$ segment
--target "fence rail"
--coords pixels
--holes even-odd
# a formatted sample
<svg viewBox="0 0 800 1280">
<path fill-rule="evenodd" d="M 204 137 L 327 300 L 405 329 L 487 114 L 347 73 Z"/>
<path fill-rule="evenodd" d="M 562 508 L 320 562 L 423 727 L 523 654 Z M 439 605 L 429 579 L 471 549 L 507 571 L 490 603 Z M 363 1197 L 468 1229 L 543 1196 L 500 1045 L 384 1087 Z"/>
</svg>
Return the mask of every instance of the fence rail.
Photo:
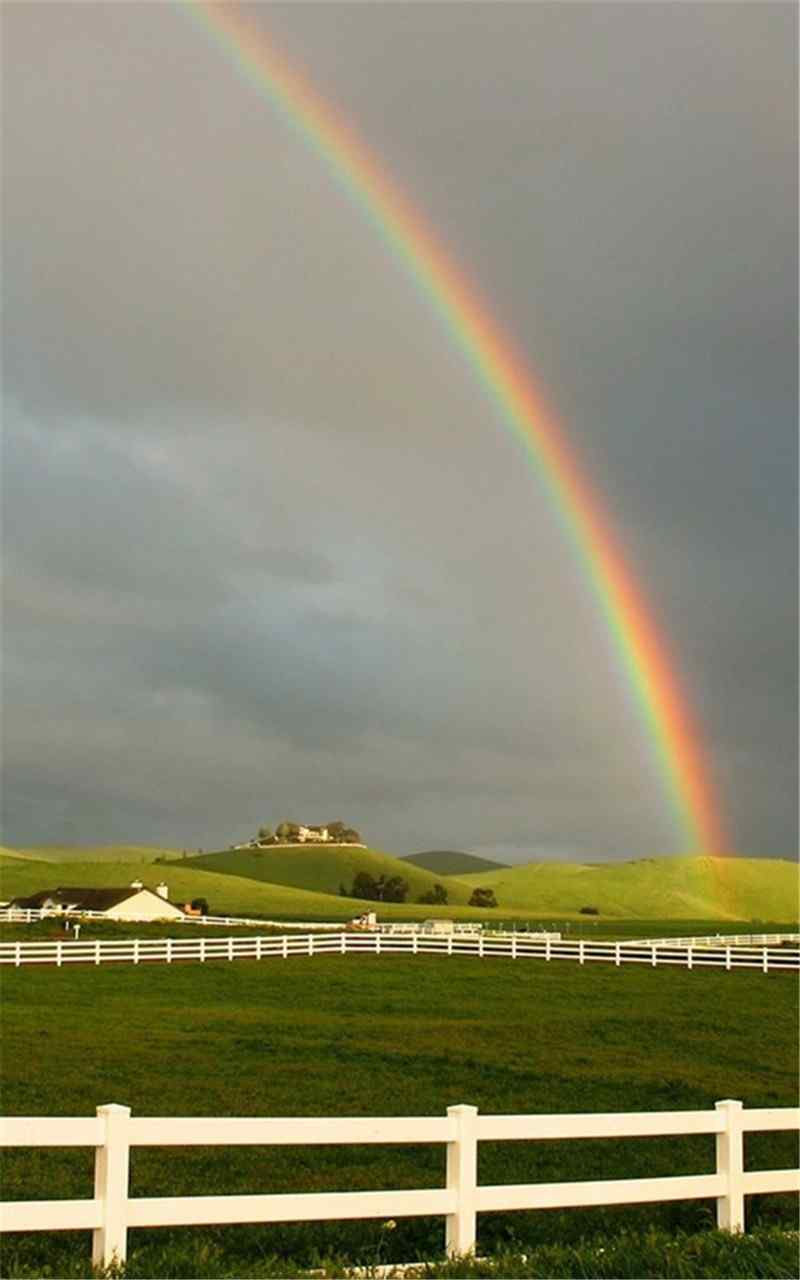
<svg viewBox="0 0 800 1280">
<path fill-rule="evenodd" d="M 335 954 L 429 954 L 573 961 L 581 965 L 592 963 L 633 964 L 694 968 L 755 969 L 765 973 L 800 970 L 800 950 L 796 947 L 764 948 L 738 947 L 725 945 L 696 947 L 669 943 L 624 943 L 543 939 L 521 934 L 508 937 L 457 935 L 390 935 L 340 932 L 336 934 L 302 934 L 183 938 L 13 942 L 0 943 L 0 965 L 54 964 L 81 963 L 85 964 L 210 961 Z"/>
<path fill-rule="evenodd" d="M 721 946 L 760 947 L 787 944 L 800 945 L 800 933 L 781 933 L 765 934 L 714 935 L 683 937 L 667 937 L 652 939 L 623 940 L 622 945 L 629 946 L 655 945 L 660 946 L 688 946 L 717 947 Z"/>
<path fill-rule="evenodd" d="M 480 1115 L 474 1106 L 452 1106 L 442 1117 L 254 1118 L 167 1118 L 133 1117 L 129 1108 L 111 1103 L 97 1108 L 96 1118 L 13 1117 L 0 1119 L 0 1147 L 95 1146 L 94 1195 L 92 1199 L 0 1203 L 0 1231 L 93 1230 L 92 1262 L 99 1267 L 126 1262 L 128 1228 L 184 1225 L 231 1224 L 445 1215 L 447 1254 L 467 1254 L 475 1250 L 477 1212 L 575 1207 L 716 1198 L 718 1227 L 732 1232 L 745 1230 L 745 1196 L 766 1191 L 800 1191 L 800 1169 L 743 1172 L 744 1132 L 800 1129 L 800 1108 L 744 1110 L 741 1100 L 717 1101 L 714 1110 L 658 1113 L 543 1115 Z M 446 1143 L 446 1186 L 434 1189 L 187 1197 L 129 1197 L 130 1150 L 140 1146 L 361 1144 Z M 716 1137 L 716 1171 L 698 1175 L 582 1182 L 487 1186 L 477 1183 L 478 1142 L 663 1136 L 709 1134 Z"/>
</svg>

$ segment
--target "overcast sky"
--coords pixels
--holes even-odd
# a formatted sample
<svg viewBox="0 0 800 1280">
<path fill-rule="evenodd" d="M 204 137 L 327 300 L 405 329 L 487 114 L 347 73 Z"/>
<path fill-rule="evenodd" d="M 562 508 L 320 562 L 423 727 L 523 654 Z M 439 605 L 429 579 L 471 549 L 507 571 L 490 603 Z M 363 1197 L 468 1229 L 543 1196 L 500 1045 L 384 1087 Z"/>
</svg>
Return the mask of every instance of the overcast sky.
<svg viewBox="0 0 800 1280">
<path fill-rule="evenodd" d="M 345 820 L 376 846 L 400 853 L 439 846 L 580 859 L 674 853 L 681 837 L 634 701 L 619 675 L 603 625 L 539 480 L 433 313 L 320 161 L 184 13 L 171 4 L 30 4 L 4 6 L 5 519 L 5 843 L 142 843 L 213 848 L 247 837 L 260 822 Z M 704 728 L 710 764 L 740 854 L 795 857 L 797 843 L 796 12 L 794 4 L 342 3 L 328 1 L 251 9 L 321 94 L 350 120 L 434 227 L 520 347 L 609 508 Z"/>
</svg>

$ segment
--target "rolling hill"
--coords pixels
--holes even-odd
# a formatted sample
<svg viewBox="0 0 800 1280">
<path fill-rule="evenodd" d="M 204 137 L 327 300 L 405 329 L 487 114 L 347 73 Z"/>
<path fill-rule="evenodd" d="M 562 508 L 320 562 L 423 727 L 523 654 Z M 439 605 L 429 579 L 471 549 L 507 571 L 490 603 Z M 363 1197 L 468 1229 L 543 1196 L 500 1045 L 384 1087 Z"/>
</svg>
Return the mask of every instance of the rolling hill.
<svg viewBox="0 0 800 1280">
<path fill-rule="evenodd" d="M 234 850 L 199 856 L 192 859 L 192 868 L 333 895 L 338 895 L 340 885 L 350 888 L 355 875 L 362 871 L 374 876 L 401 876 L 409 885 L 408 903 L 415 902 L 421 894 L 428 892 L 441 878 L 424 869 L 380 851 L 348 845 L 313 845 L 272 846 L 262 850 Z M 448 879 L 447 887 L 449 903 L 466 905 L 473 889 L 454 879 Z"/>
<path fill-rule="evenodd" d="M 400 861 L 409 862 L 438 876 L 459 876 L 506 868 L 507 864 L 459 851 L 441 850 L 432 850 L 404 856 Z"/>
<path fill-rule="evenodd" d="M 523 909 L 540 913 L 573 913 L 585 906 L 595 906 L 603 916 L 649 919 L 710 918 L 752 920 L 792 920 L 798 917 L 799 868 L 795 862 L 761 859 L 694 857 L 666 857 L 618 863 L 587 864 L 531 863 L 505 870 L 462 876 L 467 885 L 493 887 L 501 910 Z"/>
<path fill-rule="evenodd" d="M 99 862 L 140 863 L 153 863 L 159 858 L 182 858 L 182 851 L 178 849 L 135 845 L 87 846 L 66 846 L 54 845 L 8 850 L 4 850 L 16 857 L 56 863 L 78 862 L 82 864 Z"/>
</svg>

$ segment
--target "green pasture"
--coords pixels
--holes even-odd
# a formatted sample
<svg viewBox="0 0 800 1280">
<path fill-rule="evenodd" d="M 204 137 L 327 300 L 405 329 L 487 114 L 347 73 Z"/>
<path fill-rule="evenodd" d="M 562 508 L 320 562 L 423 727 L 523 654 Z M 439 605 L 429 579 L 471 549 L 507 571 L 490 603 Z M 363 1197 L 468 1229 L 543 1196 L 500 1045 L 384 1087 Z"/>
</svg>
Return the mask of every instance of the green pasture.
<svg viewBox="0 0 800 1280">
<path fill-rule="evenodd" d="M 440 1115 L 451 1103 L 473 1103 L 485 1112 L 674 1110 L 711 1107 L 718 1098 L 737 1097 L 748 1106 L 795 1106 L 798 1054 L 796 981 L 791 975 L 599 967 L 458 958 L 335 956 L 204 965 L 4 970 L 2 974 L 3 1108 L 9 1114 L 85 1115 L 110 1100 L 150 1115 Z M 442 1147 L 142 1149 L 133 1156 L 133 1194 L 167 1195 L 426 1186 L 444 1181 Z M 140 1275 L 291 1275 L 325 1257 L 360 1262 L 441 1257 L 442 1220 L 401 1220 L 390 1234 L 375 1222 L 133 1232 L 132 1263 Z M 549 1181 L 701 1173 L 714 1167 L 712 1137 L 481 1145 L 480 1177 L 483 1182 Z M 626 1232 L 704 1233 L 713 1223 L 712 1204 L 689 1202 L 614 1209 L 483 1215 L 478 1229 L 480 1253 L 581 1250 L 590 1239 L 614 1249 Z M 92 1152 L 20 1149 L 5 1154 L 5 1198 L 55 1198 L 90 1195 Z M 87 1235 L 9 1236 L 3 1266 L 5 1275 L 87 1275 Z M 792 1135 L 773 1133 L 748 1138 L 747 1168 L 788 1168 L 798 1157 Z M 793 1197 L 769 1195 L 750 1200 L 749 1222 L 764 1229 L 795 1224 Z M 275 1257 L 283 1258 L 284 1272 L 262 1269 Z"/>
</svg>

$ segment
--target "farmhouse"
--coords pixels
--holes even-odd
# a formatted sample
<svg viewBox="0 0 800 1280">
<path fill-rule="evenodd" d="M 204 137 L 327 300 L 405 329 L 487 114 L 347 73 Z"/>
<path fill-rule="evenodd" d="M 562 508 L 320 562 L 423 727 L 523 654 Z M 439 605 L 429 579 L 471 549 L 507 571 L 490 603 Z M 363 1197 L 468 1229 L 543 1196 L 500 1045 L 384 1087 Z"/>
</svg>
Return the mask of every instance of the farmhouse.
<svg viewBox="0 0 800 1280">
<path fill-rule="evenodd" d="M 138 880 L 123 888 L 64 887 L 43 890 L 27 897 L 13 899 L 10 906 L 14 908 L 52 911 L 59 914 L 71 912 L 100 912 L 109 919 L 142 921 L 184 918 L 186 913 L 183 908 L 169 901 L 167 886 L 162 882 L 154 890 L 147 888 Z"/>
</svg>

